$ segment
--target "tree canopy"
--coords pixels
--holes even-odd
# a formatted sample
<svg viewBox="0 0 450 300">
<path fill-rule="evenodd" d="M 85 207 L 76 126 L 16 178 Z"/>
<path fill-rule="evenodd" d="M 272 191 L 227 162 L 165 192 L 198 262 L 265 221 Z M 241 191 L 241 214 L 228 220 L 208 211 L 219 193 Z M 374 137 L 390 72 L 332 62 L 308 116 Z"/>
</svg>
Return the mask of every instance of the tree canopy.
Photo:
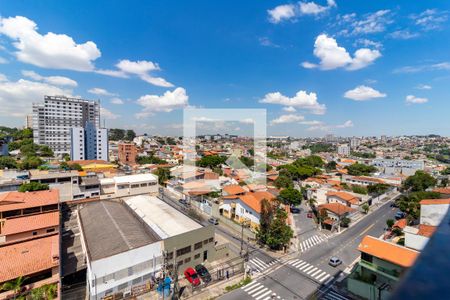
<svg viewBox="0 0 450 300">
<path fill-rule="evenodd" d="M 145 156 L 139 156 L 136 158 L 136 162 L 139 164 L 165 164 L 168 162 L 164 160 L 157 157 L 156 157 L 152 154 L 153 155 Z"/>
<path fill-rule="evenodd" d="M 355 163 L 347 167 L 348 173 L 349 175 L 358 176 L 369 176 L 376 171 L 377 171 L 376 167 L 368 165 L 357 163 Z"/>
<path fill-rule="evenodd" d="M 425 191 L 427 188 L 432 187 L 436 185 L 437 181 L 434 177 L 424 171 L 418 170 L 414 175 L 410 176 L 405 180 L 404 184 L 404 188 L 409 190 L 409 189 L 414 192 L 417 191 Z"/>
<path fill-rule="evenodd" d="M 440 194 L 436 192 L 431 192 L 420 191 L 416 192 L 413 192 L 408 195 L 404 195 L 397 199 L 396 203 L 399 207 L 401 211 L 408 213 L 408 218 L 411 220 L 418 219 L 420 216 L 420 201 L 424 199 L 436 199 L 440 198 Z"/>
<path fill-rule="evenodd" d="M 19 192 L 34 191 L 47 190 L 49 189 L 49 185 L 40 183 L 38 182 L 30 182 L 28 183 L 24 183 L 20 186 L 18 190 Z"/>
<path fill-rule="evenodd" d="M 266 245 L 272 249 L 276 249 L 277 250 L 281 249 L 289 244 L 290 240 L 293 236 L 293 232 L 289 225 L 286 224 L 287 214 L 285 211 L 279 208 L 271 202 L 265 199 L 262 200 L 261 203 L 260 226 L 257 233 L 257 237 L 260 242 Z"/>
<path fill-rule="evenodd" d="M 18 166 L 16 161 L 14 158 L 6 156 L 1 156 L 0 159 L 0 169 L 4 169 L 6 168 L 10 169 L 14 169 Z"/>
<path fill-rule="evenodd" d="M 278 196 L 278 200 L 284 204 L 287 205 L 297 205 L 301 204 L 302 198 L 303 198 L 301 192 L 291 187 L 282 190 L 281 191 Z"/>
<path fill-rule="evenodd" d="M 225 157 L 220 156 L 216 155 L 212 155 L 210 156 L 206 156 L 197 161 L 197 165 L 201 167 L 208 167 L 213 168 L 225 163 L 225 162 L 227 158 Z"/>
</svg>

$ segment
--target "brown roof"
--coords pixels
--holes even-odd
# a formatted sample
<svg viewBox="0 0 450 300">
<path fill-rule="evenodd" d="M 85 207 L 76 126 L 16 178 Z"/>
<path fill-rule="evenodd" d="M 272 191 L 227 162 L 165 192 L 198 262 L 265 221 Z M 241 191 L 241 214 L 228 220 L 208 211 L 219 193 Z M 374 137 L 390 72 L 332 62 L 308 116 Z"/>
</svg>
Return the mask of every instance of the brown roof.
<svg viewBox="0 0 450 300">
<path fill-rule="evenodd" d="M 343 200 L 352 204 L 358 204 L 359 202 L 359 198 L 351 194 L 344 192 L 333 192 L 331 191 L 327 193 L 327 196 L 334 196 L 339 198 Z"/>
<path fill-rule="evenodd" d="M 16 278 L 20 276 L 26 276 L 55 267 L 59 265 L 59 235 L 53 235 L 20 243 L 0 247 L 0 274 L 0 282 L 8 281 Z"/>
<path fill-rule="evenodd" d="M 47 228 L 57 226 L 59 225 L 59 211 L 44 213 L 40 214 L 21 217 L 8 219 L 5 222 L 0 234 L 5 236 L 23 232 L 27 232 L 39 229 Z"/>
<path fill-rule="evenodd" d="M 366 235 L 358 246 L 358 250 L 381 259 L 403 267 L 409 267 L 413 265 L 415 261 L 419 254 L 419 252 L 410 249 L 399 245 L 381 240 L 371 236 Z"/>
<path fill-rule="evenodd" d="M 241 194 L 246 192 L 247 191 L 240 186 L 238 185 L 228 185 L 223 187 L 223 191 L 227 193 L 229 197 L 229 195 L 234 195 Z"/>
<path fill-rule="evenodd" d="M 423 205 L 428 205 L 445 204 L 450 204 L 450 198 L 446 198 L 448 199 L 425 199 L 420 201 L 420 204 Z"/>
<path fill-rule="evenodd" d="M 66 163 L 71 164 L 75 164 L 75 163 L 80 165 L 81 166 L 92 164 L 108 164 L 113 165 L 113 164 L 107 161 L 103 160 L 72 160 L 74 161 L 69 161 Z"/>
<path fill-rule="evenodd" d="M 435 226 L 428 225 L 422 224 L 420 224 L 418 234 L 427 237 L 431 237 L 435 231 L 437 227 Z"/>
<path fill-rule="evenodd" d="M 325 204 L 319 205 L 319 209 L 325 209 L 339 216 L 355 211 L 355 209 L 349 207 L 339 203 L 329 203 Z"/>
<path fill-rule="evenodd" d="M 432 191 L 437 192 L 443 194 L 450 194 L 450 188 L 437 188 Z"/>
<path fill-rule="evenodd" d="M 254 192 L 246 193 L 245 195 L 239 196 L 240 197 L 238 198 L 255 211 L 259 213 L 261 212 L 261 201 L 264 199 L 268 200 L 272 200 L 276 197 L 274 195 L 268 192 L 264 191 L 262 192 Z"/>
<path fill-rule="evenodd" d="M 395 222 L 393 226 L 394 227 L 401 228 L 399 229 L 404 229 L 407 225 L 407 220 L 403 218 L 404 219 L 400 219 Z"/>
<path fill-rule="evenodd" d="M 48 190 L 22 193 L 17 191 L 7 192 L 0 194 L 0 212 L 26 208 L 43 206 L 47 205 L 56 204 L 59 202 L 59 192 L 56 188 L 51 190 Z"/>
</svg>

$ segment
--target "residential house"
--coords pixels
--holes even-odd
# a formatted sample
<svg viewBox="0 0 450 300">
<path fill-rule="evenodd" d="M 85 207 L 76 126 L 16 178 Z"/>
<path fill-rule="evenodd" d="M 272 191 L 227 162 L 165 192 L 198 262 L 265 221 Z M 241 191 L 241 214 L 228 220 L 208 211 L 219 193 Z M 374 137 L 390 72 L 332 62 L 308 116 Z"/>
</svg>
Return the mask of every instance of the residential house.
<svg viewBox="0 0 450 300">
<path fill-rule="evenodd" d="M 326 194 L 327 199 L 327 203 L 339 203 L 356 209 L 357 208 L 361 206 L 362 204 L 367 202 L 367 199 L 363 199 L 362 195 L 360 196 L 356 196 L 355 194 L 347 192 L 339 191 L 333 192 L 335 191 L 331 191 Z"/>
</svg>

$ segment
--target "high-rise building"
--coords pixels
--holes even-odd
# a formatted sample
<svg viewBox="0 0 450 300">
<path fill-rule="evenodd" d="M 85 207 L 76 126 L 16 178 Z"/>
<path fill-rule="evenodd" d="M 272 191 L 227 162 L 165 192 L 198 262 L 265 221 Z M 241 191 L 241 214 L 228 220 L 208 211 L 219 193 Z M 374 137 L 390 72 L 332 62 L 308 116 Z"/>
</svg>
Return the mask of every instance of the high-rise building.
<svg viewBox="0 0 450 300">
<path fill-rule="evenodd" d="M 26 115 L 25 120 L 25 128 L 33 128 L 33 115 Z"/>
<path fill-rule="evenodd" d="M 345 144 L 343 145 L 339 145 L 337 149 L 339 155 L 343 155 L 346 156 L 350 155 L 350 149 L 349 145 Z"/>
<path fill-rule="evenodd" d="M 70 129 L 71 143 L 71 148 L 70 155 L 72 160 L 103 160 L 108 161 L 108 136 L 107 129 L 95 127 L 93 123 L 88 122 L 85 127 L 74 127 Z"/>
<path fill-rule="evenodd" d="M 33 129 L 34 143 L 41 145 L 47 145 L 57 154 L 70 153 L 71 149 L 71 140 L 70 129 L 74 127 L 83 127 L 88 123 L 92 123 L 96 128 L 100 128 L 100 106 L 98 102 L 86 100 L 78 98 L 73 98 L 62 96 L 44 96 L 44 103 L 33 103 Z"/>
<path fill-rule="evenodd" d="M 350 143 L 351 150 L 352 149 L 354 149 L 360 146 L 361 142 L 359 138 L 353 137 L 355 138 L 351 138 Z"/>
</svg>

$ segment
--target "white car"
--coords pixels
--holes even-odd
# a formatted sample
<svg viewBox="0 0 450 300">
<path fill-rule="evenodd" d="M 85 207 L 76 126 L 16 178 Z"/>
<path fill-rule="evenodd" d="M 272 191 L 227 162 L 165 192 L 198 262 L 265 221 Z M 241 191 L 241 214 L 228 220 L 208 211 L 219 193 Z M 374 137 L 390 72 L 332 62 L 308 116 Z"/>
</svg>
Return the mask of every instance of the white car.
<svg viewBox="0 0 450 300">
<path fill-rule="evenodd" d="M 335 267 L 336 267 L 341 264 L 342 264 L 342 261 L 337 257 L 334 256 L 330 258 L 329 261 L 329 265 Z"/>
</svg>

